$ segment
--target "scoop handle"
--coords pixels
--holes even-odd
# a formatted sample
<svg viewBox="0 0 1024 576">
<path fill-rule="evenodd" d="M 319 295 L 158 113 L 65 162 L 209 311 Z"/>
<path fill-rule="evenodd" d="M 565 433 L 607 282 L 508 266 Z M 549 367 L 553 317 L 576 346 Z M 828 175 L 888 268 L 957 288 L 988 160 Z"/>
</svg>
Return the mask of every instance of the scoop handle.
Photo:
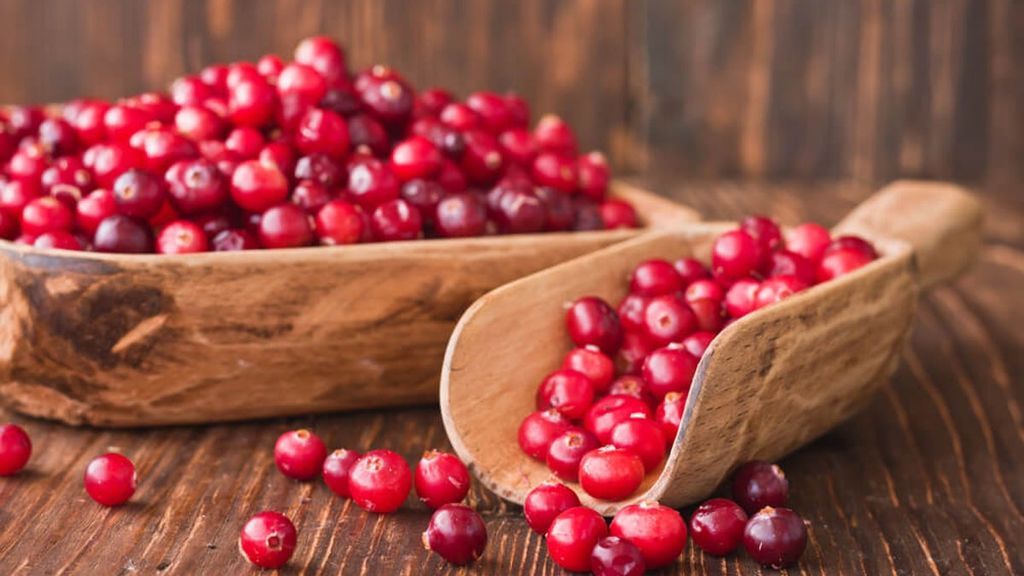
<svg viewBox="0 0 1024 576">
<path fill-rule="evenodd" d="M 898 180 L 886 186 L 851 211 L 833 231 L 837 234 L 855 234 L 869 238 L 878 237 L 898 239 L 907 242 L 914 248 L 917 280 L 921 288 L 927 288 L 954 278 L 974 261 L 981 247 L 982 211 L 980 202 L 967 190 L 951 183 L 930 181 Z"/>
</svg>

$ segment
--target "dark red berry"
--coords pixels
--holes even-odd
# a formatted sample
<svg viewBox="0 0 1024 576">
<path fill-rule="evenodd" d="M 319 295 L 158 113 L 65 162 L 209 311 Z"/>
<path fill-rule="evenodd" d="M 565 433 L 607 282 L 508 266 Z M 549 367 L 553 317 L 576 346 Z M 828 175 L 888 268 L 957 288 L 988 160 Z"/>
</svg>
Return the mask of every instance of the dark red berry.
<svg viewBox="0 0 1024 576">
<path fill-rule="evenodd" d="M 271 511 L 263 511 L 251 517 L 241 529 L 239 537 L 239 549 L 249 562 L 258 567 L 269 569 L 279 568 L 289 561 L 294 551 L 297 537 L 296 530 L 291 520 L 282 514 Z"/>
<path fill-rule="evenodd" d="M 581 373 L 570 369 L 560 369 L 547 376 L 538 389 L 536 400 L 537 409 L 541 411 L 554 408 L 568 418 L 575 420 L 582 419 L 586 414 L 594 399 L 594 386 L 588 377 Z"/>
<path fill-rule="evenodd" d="M 633 494 L 643 481 L 645 469 L 641 458 L 633 451 L 611 446 L 605 446 L 584 455 L 579 465 L 579 481 L 583 490 L 593 497 L 608 500 L 621 500 Z"/>
<path fill-rule="evenodd" d="M 614 536 L 609 536 L 598 541 L 591 554 L 591 571 L 594 576 L 642 576 L 647 568 L 639 548 L 625 540 Z"/>
<path fill-rule="evenodd" d="M 653 403 L 653 398 L 647 390 L 646 384 L 641 377 L 629 374 L 624 374 L 615 380 L 610 387 L 608 391 L 608 395 L 624 395 L 637 398 L 647 402 Z"/>
<path fill-rule="evenodd" d="M 419 115 L 435 118 L 439 116 L 443 108 L 454 101 L 453 95 L 447 90 L 440 88 L 431 88 L 418 93 L 416 101 L 416 110 Z"/>
<path fill-rule="evenodd" d="M 785 234 L 785 245 L 786 249 L 802 256 L 813 263 L 817 263 L 831 240 L 829 231 L 820 225 L 812 223 L 804 223 L 793 228 Z"/>
<path fill-rule="evenodd" d="M 260 220 L 259 231 L 259 237 L 261 245 L 266 248 L 292 248 L 312 245 L 313 240 L 313 231 L 309 216 L 304 210 L 293 204 L 281 204 L 266 211 Z"/>
<path fill-rule="evenodd" d="M 141 152 L 124 144 L 106 143 L 96 145 L 88 150 L 83 157 L 84 164 L 92 170 L 95 181 L 101 187 L 110 189 L 118 178 L 129 170 L 143 168 L 145 164 L 145 157 Z"/>
<path fill-rule="evenodd" d="M 632 417 L 621 422 L 614 427 L 611 434 L 611 444 L 618 448 L 629 451 L 637 455 L 642 460 L 644 471 L 649 472 L 655 470 L 664 458 L 667 443 L 661 425 L 652 419 Z"/>
<path fill-rule="evenodd" d="M 683 286 L 688 287 L 696 281 L 704 279 L 709 279 L 711 276 L 710 270 L 699 260 L 695 258 L 682 258 L 673 262 L 673 266 L 682 281 Z"/>
<path fill-rule="evenodd" d="M 299 158 L 295 164 L 294 175 L 295 180 L 313 180 L 328 189 L 333 189 L 344 184 L 346 176 L 344 169 L 338 162 L 326 155 L 320 154 L 314 154 Z"/>
<path fill-rule="evenodd" d="M 291 201 L 308 213 L 315 214 L 332 200 L 332 194 L 320 184 L 313 181 L 305 180 L 295 185 L 291 195 Z"/>
<path fill-rule="evenodd" d="M 553 481 L 547 481 L 532 489 L 527 495 L 523 503 L 524 514 L 529 525 L 534 532 L 541 534 L 545 534 L 555 518 L 564 511 L 581 505 L 579 499 L 574 491 L 563 484 Z"/>
<path fill-rule="evenodd" d="M 872 261 L 872 257 L 857 248 L 841 248 L 831 252 L 827 252 L 822 257 L 817 269 L 817 282 L 825 282 L 840 277 L 866 265 Z"/>
<path fill-rule="evenodd" d="M 724 556 L 733 552 L 742 541 L 748 517 L 742 508 L 733 501 L 722 498 L 714 498 L 703 503 L 696 510 L 690 520 L 690 533 L 695 543 L 705 552 L 714 556 Z"/>
<path fill-rule="evenodd" d="M 508 161 L 524 168 L 528 168 L 532 167 L 534 159 L 537 155 L 537 148 L 530 131 L 520 128 L 505 131 L 498 136 L 498 142 L 503 154 Z"/>
<path fill-rule="evenodd" d="M 258 153 L 257 158 L 261 163 L 273 165 L 285 175 L 293 174 L 296 162 L 294 152 L 290 145 L 283 142 L 269 142 Z"/>
<path fill-rule="evenodd" d="M 208 250 L 208 242 L 206 234 L 199 225 L 187 220 L 177 220 L 164 227 L 157 238 L 156 244 L 157 252 L 163 254 L 184 254 L 204 252 Z"/>
<path fill-rule="evenodd" d="M 872 244 L 866 240 L 858 236 L 850 235 L 844 235 L 836 238 L 829 243 L 822 254 L 827 254 L 842 249 L 851 249 L 862 253 L 872 260 L 878 258 L 878 253 Z"/>
<path fill-rule="evenodd" d="M 687 399 L 687 394 L 676 392 L 668 392 L 656 409 L 654 418 L 662 428 L 663 434 L 666 444 L 666 450 L 670 449 L 676 439 L 683 416 Z"/>
<path fill-rule="evenodd" d="M 0 476 L 9 476 L 15 474 L 24 468 L 31 456 L 32 446 L 29 436 L 21 427 L 15 424 L 1 424 L 0 429 Z"/>
<path fill-rule="evenodd" d="M 643 377 L 648 386 L 648 390 L 659 400 L 663 399 L 670 392 L 688 393 L 699 360 L 678 345 L 674 344 L 653 351 L 648 355 L 643 365 Z"/>
<path fill-rule="evenodd" d="M 545 538 L 549 555 L 556 564 L 568 571 L 584 572 L 589 571 L 591 554 L 598 542 L 608 535 L 608 527 L 601 515 L 590 509 L 582 506 L 578 506 L 564 511 L 553 520 Z"/>
<path fill-rule="evenodd" d="M 592 405 L 585 418 L 584 423 L 585 428 L 596 436 L 602 445 L 611 444 L 611 435 L 613 430 L 619 423 L 628 419 L 634 415 L 640 415 L 649 419 L 652 415 L 651 409 L 646 402 L 636 397 L 623 395 L 611 395 L 600 399 Z"/>
<path fill-rule="evenodd" d="M 650 300 L 650 298 L 636 294 L 630 293 L 621 301 L 617 310 L 621 325 L 628 332 L 641 332 L 644 328 L 644 320 L 646 307 Z"/>
<path fill-rule="evenodd" d="M 725 320 L 721 301 L 710 299 L 702 299 L 688 302 L 691 310 L 697 318 L 697 325 L 699 330 L 715 333 L 722 329 Z"/>
<path fill-rule="evenodd" d="M 480 557 L 486 548 L 487 540 L 486 526 L 479 514 L 469 507 L 461 504 L 444 504 L 433 513 L 427 528 L 422 537 L 423 544 L 429 550 L 437 553 L 450 563 L 457 565 L 463 565 L 471 563 Z"/>
<path fill-rule="evenodd" d="M 350 199 L 365 209 L 370 210 L 382 204 L 398 199 L 400 195 L 400 184 L 398 179 L 392 171 L 382 162 L 373 158 L 365 158 L 357 161 L 351 166 L 348 179 L 348 195 Z"/>
<path fill-rule="evenodd" d="M 599 448 L 601 444 L 590 432 L 583 430 L 571 429 L 553 440 L 549 448 L 545 461 L 549 468 L 560 478 L 571 481 L 577 481 L 581 461 L 586 454 Z"/>
<path fill-rule="evenodd" d="M 363 105 L 373 116 L 386 125 L 393 126 L 398 126 L 407 121 L 411 114 L 414 102 L 414 93 L 402 77 L 390 69 L 380 66 L 375 66 L 366 73 L 360 74 L 356 81 L 356 87 Z"/>
<path fill-rule="evenodd" d="M 615 375 L 614 361 L 595 347 L 581 347 L 574 349 L 567 354 L 563 362 L 562 368 L 571 370 L 583 374 L 590 382 L 596 394 L 601 394 L 607 391 L 610 386 Z"/>
<path fill-rule="evenodd" d="M 528 456 L 541 461 L 545 460 L 549 448 L 554 440 L 572 428 L 571 422 L 555 409 L 533 412 L 523 420 L 518 430 L 518 441 L 521 448 Z"/>
<path fill-rule="evenodd" d="M 412 475 L 408 465 L 400 455 L 390 450 L 378 449 L 367 453 L 351 468 L 349 485 L 351 495 L 356 504 L 368 511 L 380 513 L 390 513 L 396 511 L 405 500 L 412 486 Z"/>
<path fill-rule="evenodd" d="M 322 476 L 329 489 L 338 496 L 345 498 L 350 497 L 349 484 L 350 472 L 355 463 L 361 456 L 357 451 L 343 449 L 337 449 L 327 456 L 323 463 Z"/>
<path fill-rule="evenodd" d="M 631 543 L 639 548 L 644 558 L 647 569 L 653 570 L 665 567 L 671 564 L 678 558 L 686 544 L 687 536 L 686 524 L 679 512 L 655 502 L 642 502 L 637 504 L 626 506 L 615 515 L 610 526 L 610 533 Z"/>
<path fill-rule="evenodd" d="M 765 276 L 769 277 L 782 276 L 795 276 L 807 286 L 813 285 L 816 281 L 816 266 L 810 261 L 799 254 L 786 250 L 779 250 L 772 253 L 764 270 Z"/>
<path fill-rule="evenodd" d="M 468 187 L 468 183 L 464 175 L 455 163 L 447 159 L 443 162 L 441 170 L 435 179 L 447 193 L 454 193 L 466 191 Z"/>
<path fill-rule="evenodd" d="M 722 234 L 714 242 L 712 249 L 712 269 L 716 277 L 729 281 L 742 278 L 757 270 L 761 262 L 761 252 L 757 241 L 745 231 L 736 229 Z"/>
<path fill-rule="evenodd" d="M 152 231 L 146 223 L 120 214 L 116 214 L 107 217 L 100 222 L 93 237 L 93 245 L 95 250 L 99 252 L 120 253 L 150 253 L 154 251 L 154 240 Z"/>
<path fill-rule="evenodd" d="M 782 236 L 779 226 L 772 220 L 766 216 L 756 215 L 745 217 L 740 223 L 740 229 L 748 233 L 758 244 L 762 258 L 767 258 L 770 253 L 782 245 Z"/>
<path fill-rule="evenodd" d="M 134 169 L 126 172 L 117 179 L 112 190 L 119 212 L 124 215 L 136 218 L 146 219 L 154 216 L 161 210 L 167 196 L 164 189 L 163 183 L 149 172 Z"/>
<path fill-rule="evenodd" d="M 321 439 L 314 433 L 306 429 L 300 429 L 283 433 L 277 440 L 274 449 L 274 458 L 277 468 L 287 477 L 299 480 L 309 480 L 322 473 L 324 462 L 327 456 L 326 447 Z"/>
<path fill-rule="evenodd" d="M 789 484 L 781 468 L 776 465 L 761 461 L 752 461 L 743 465 L 735 472 L 732 485 L 733 498 L 748 514 L 752 514 L 767 506 L 780 507 L 785 506 L 788 500 Z"/>
<path fill-rule="evenodd" d="M 461 156 L 460 165 L 468 181 L 472 184 L 480 186 L 489 186 L 498 180 L 504 167 L 505 163 L 500 147 L 495 137 L 488 133 L 478 130 L 469 130 L 463 134 L 465 145 L 465 150 Z"/>
<path fill-rule="evenodd" d="M 570 337 L 575 344 L 582 347 L 589 345 L 595 346 L 603 352 L 610 355 L 617 352 L 622 342 L 622 328 L 615 310 L 602 299 L 592 296 L 588 296 L 579 299 L 571 305 L 566 314 L 566 324 Z"/>
<path fill-rule="evenodd" d="M 643 262 L 634 269 L 630 279 L 630 292 L 649 297 L 676 293 L 683 289 L 682 279 L 672 264 L 665 260 L 656 259 Z"/>
<path fill-rule="evenodd" d="M 575 218 L 574 205 L 571 196 L 547 187 L 538 187 L 533 190 L 545 207 L 546 213 L 544 230 L 549 231 L 569 231 L 573 226 Z"/>
<path fill-rule="evenodd" d="M 234 251 L 258 249 L 260 247 L 259 242 L 255 236 L 247 230 L 239 229 L 226 229 L 217 233 L 211 241 L 211 245 L 214 251 Z"/>
<path fill-rule="evenodd" d="M 17 217 L 0 209 L 0 239 L 11 241 L 19 235 L 19 223 Z"/>
<path fill-rule="evenodd" d="M 224 204 L 228 197 L 228 185 L 225 178 L 215 164 L 205 159 L 179 161 L 168 169 L 164 177 L 170 199 L 175 208 L 183 214 L 192 215 L 215 210 Z"/>
<path fill-rule="evenodd" d="M 161 128 L 143 130 L 135 134 L 130 140 L 130 145 L 143 152 L 145 159 L 145 169 L 154 174 L 162 174 L 173 164 L 179 161 L 199 157 L 199 150 L 193 142 L 167 129 Z"/>
<path fill-rule="evenodd" d="M 261 213 L 286 200 L 288 195 L 288 183 L 286 178 L 276 166 L 265 164 L 255 160 L 249 160 L 238 165 L 231 178 L 231 196 L 238 205 L 247 211 Z"/>
<path fill-rule="evenodd" d="M 544 230 L 548 219 L 548 213 L 545 205 L 533 188 L 515 187 L 505 189 L 498 194 L 497 205 L 493 215 L 500 231 L 505 234 L 535 233 Z"/>
<path fill-rule="evenodd" d="M 315 220 L 315 233 L 321 245 L 340 245 L 357 243 L 362 236 L 364 225 L 363 217 L 358 207 L 345 201 L 333 200 L 327 203 L 317 213 Z"/>
<path fill-rule="evenodd" d="M 507 101 L 504 97 L 496 93 L 484 91 L 480 91 L 469 95 L 466 99 L 466 105 L 479 115 L 483 128 L 493 134 L 497 135 L 512 127 L 515 121 Z"/>
<path fill-rule="evenodd" d="M 118 453 L 107 453 L 92 460 L 87 467 L 84 477 L 84 486 L 90 497 L 99 504 L 110 507 L 121 505 L 128 501 L 134 493 L 137 485 L 137 477 L 134 465 L 130 459 Z"/>
<path fill-rule="evenodd" d="M 640 332 L 626 332 L 624 336 L 622 345 L 616 357 L 618 362 L 620 371 L 624 374 L 637 375 L 641 373 L 643 364 L 647 357 L 656 347 L 645 335 Z"/>
<path fill-rule="evenodd" d="M 416 492 L 420 500 L 433 509 L 437 509 L 445 505 L 462 501 L 468 493 L 470 486 L 470 478 L 468 470 L 461 460 L 453 454 L 430 449 L 424 454 L 415 468 L 414 479 Z"/>
<path fill-rule="evenodd" d="M 459 192 L 445 196 L 437 203 L 435 211 L 434 226 L 440 236 L 448 238 L 455 238 L 479 236 L 483 235 L 486 231 L 487 218 L 486 209 L 478 196 L 472 193 L 464 192 Z"/>
<path fill-rule="evenodd" d="M 807 542 L 807 532 L 805 521 L 793 511 L 785 508 L 766 507 L 752 516 L 746 525 L 743 536 L 744 544 L 748 554 L 759 564 L 779 570 L 795 564 L 803 553 Z"/>
<path fill-rule="evenodd" d="M 381 204 L 374 209 L 370 221 L 374 239 L 381 241 L 394 241 L 413 240 L 419 238 L 422 233 L 422 218 L 419 211 L 404 199 L 396 199 Z"/>
<path fill-rule="evenodd" d="M 76 132 L 72 126 L 63 119 L 53 118 L 48 118 L 41 123 L 38 129 L 38 141 L 50 157 L 59 157 L 75 153 L 79 144 Z"/>
<path fill-rule="evenodd" d="M 504 96 L 509 112 L 513 127 L 526 129 L 530 120 L 530 109 L 529 105 L 521 95 L 513 92 L 506 92 Z"/>
</svg>

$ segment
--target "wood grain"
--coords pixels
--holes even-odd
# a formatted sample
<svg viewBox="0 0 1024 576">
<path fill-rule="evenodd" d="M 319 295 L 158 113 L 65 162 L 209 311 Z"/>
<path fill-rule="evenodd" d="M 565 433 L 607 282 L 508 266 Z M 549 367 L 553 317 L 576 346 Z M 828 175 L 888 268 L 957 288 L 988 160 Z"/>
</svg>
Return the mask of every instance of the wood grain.
<svg viewBox="0 0 1024 576">
<path fill-rule="evenodd" d="M 459 571 L 424 553 L 418 541 L 429 514 L 413 500 L 397 515 L 378 518 L 334 497 L 320 484 L 301 485 L 287 480 L 273 468 L 271 448 L 280 431 L 311 425 L 333 446 L 394 448 L 413 462 L 425 448 L 447 446 L 437 409 L 421 408 L 203 427 L 108 431 L 66 427 L 12 416 L 32 434 L 36 452 L 25 473 L 0 482 L 0 574 L 259 574 L 245 567 L 234 546 L 238 528 L 250 514 L 268 507 L 288 512 L 300 527 L 299 547 L 285 574 L 560 574 L 546 556 L 542 538 L 530 532 L 518 510 L 475 485 L 469 501 L 483 511 L 492 540 L 481 563 Z M 1024 288 L 1024 213 L 996 190 L 986 196 L 986 242 L 975 267 L 955 284 L 932 291 L 920 301 L 910 340 L 894 376 L 861 414 L 781 462 L 792 485 L 792 506 L 811 521 L 810 544 L 796 573 L 817 575 L 938 574 L 1024 574 L 1024 335 L 1019 329 L 1024 319 L 1018 296 Z M 774 214 L 790 225 L 808 217 L 831 225 L 871 192 L 864 186 L 759 185 L 647 182 L 715 218 L 736 218 L 752 211 Z M 87 460 L 114 445 L 137 460 L 142 480 L 135 501 L 123 509 L 105 510 L 88 502 L 80 483 Z M 680 561 L 668 574 L 765 575 L 743 554 L 722 560 L 701 555 L 690 542 Z"/>
</svg>

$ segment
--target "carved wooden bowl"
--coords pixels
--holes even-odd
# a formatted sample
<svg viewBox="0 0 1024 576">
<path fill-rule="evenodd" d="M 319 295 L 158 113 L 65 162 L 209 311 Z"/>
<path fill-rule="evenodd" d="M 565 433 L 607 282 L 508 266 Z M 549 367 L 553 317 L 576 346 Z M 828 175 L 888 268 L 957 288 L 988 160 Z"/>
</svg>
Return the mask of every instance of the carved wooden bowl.
<svg viewBox="0 0 1024 576">
<path fill-rule="evenodd" d="M 573 484 L 583 503 L 608 516 L 625 505 L 648 498 L 676 507 L 706 498 L 740 463 L 754 459 L 774 460 L 816 438 L 864 406 L 892 372 L 909 331 L 919 290 L 954 276 L 972 260 L 980 242 L 980 208 L 973 198 L 954 186 L 900 181 L 875 195 L 841 222 L 835 232 L 856 233 L 873 241 L 882 257 L 857 271 L 750 314 L 730 325 L 714 339 L 698 366 L 677 438 L 661 470 L 648 476 L 633 498 L 618 502 L 595 500 Z M 616 303 L 626 294 L 628 274 L 639 262 L 651 258 L 708 257 L 713 238 L 736 224 L 707 223 L 654 232 L 550 268 L 492 291 L 476 302 L 460 320 L 447 350 L 442 378 L 441 399 L 445 428 L 456 451 L 488 488 L 510 501 L 521 503 L 530 489 L 551 476 L 545 465 L 524 455 L 516 441 L 519 422 L 534 409 L 536 385 L 560 364 L 571 344 L 564 327 L 564 303 L 592 294 Z"/>
<path fill-rule="evenodd" d="M 643 229 L 371 244 L 341 247 L 172 256 L 135 256 L 38 250 L 0 241 L 0 399 L 16 411 L 75 424 L 122 426 L 195 423 L 436 402 L 439 372 L 447 340 L 460 314 L 480 295 L 507 282 L 552 265 L 641 234 Z M 612 192 L 632 202 L 646 228 L 662 228 L 698 220 L 694 211 L 618 182 Z"/>
</svg>

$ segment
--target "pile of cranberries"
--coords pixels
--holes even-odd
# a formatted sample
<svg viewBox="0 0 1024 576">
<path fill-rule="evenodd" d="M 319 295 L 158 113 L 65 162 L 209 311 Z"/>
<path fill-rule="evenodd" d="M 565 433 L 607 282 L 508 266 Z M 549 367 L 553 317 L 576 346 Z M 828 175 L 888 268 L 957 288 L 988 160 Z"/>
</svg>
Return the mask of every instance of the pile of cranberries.
<svg viewBox="0 0 1024 576">
<path fill-rule="evenodd" d="M 710 266 L 692 257 L 671 262 L 655 258 L 638 264 L 629 279 L 629 293 L 615 308 L 600 298 L 588 296 L 571 303 L 566 314 L 567 331 L 576 347 L 566 355 L 561 367 L 548 375 L 536 391 L 536 410 L 523 420 L 518 431 L 518 444 L 528 456 L 544 462 L 559 479 L 578 483 L 587 494 L 604 500 L 621 500 L 635 493 L 648 474 L 656 473 L 675 440 L 697 364 L 717 333 L 735 320 L 819 283 L 841 276 L 878 258 L 871 244 L 856 236 L 831 237 L 825 228 L 808 222 L 789 230 L 785 238 L 777 223 L 761 215 L 743 219 L 738 228 L 721 234 L 713 243 Z"/>
<path fill-rule="evenodd" d="M 38 247 L 105 252 L 173 254 L 417 239 L 635 227 L 637 217 L 629 203 L 606 197 L 610 175 L 605 157 L 597 152 L 579 154 L 574 131 L 556 115 L 543 116 L 531 130 L 529 105 L 518 95 L 479 91 L 460 102 L 442 88 L 417 91 L 397 71 L 378 65 L 351 75 L 342 48 L 329 38 L 313 37 L 300 42 L 290 63 L 270 54 L 257 61 L 212 66 L 173 81 L 167 93 L 151 92 L 113 102 L 81 98 L 54 110 L 20 105 L 0 110 L 0 238 Z"/>
</svg>

